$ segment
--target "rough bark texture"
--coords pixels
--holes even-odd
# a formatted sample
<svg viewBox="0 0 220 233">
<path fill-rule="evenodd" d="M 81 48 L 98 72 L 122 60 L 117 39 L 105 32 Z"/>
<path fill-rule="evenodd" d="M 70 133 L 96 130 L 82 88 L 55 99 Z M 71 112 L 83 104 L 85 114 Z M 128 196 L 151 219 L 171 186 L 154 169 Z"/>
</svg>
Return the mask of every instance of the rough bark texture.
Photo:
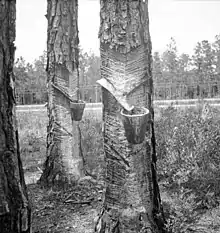
<svg viewBox="0 0 220 233">
<path fill-rule="evenodd" d="M 52 185 L 57 184 L 63 184 L 76 182 L 83 174 L 83 165 L 82 154 L 80 144 L 80 130 L 78 122 L 72 120 L 71 115 L 70 102 L 72 101 L 78 100 L 79 94 L 78 87 L 79 89 L 78 54 L 78 46 L 79 42 L 78 35 L 78 26 L 77 22 L 78 18 L 78 0 L 48 0 L 47 16 L 48 22 L 47 58 L 47 71 L 48 79 L 47 83 L 48 87 L 48 109 L 49 123 L 47 131 L 47 157 L 44 170 L 40 180 L 42 184 Z"/>
<path fill-rule="evenodd" d="M 14 90 L 14 82 L 13 69 L 15 46 L 14 47 L 15 33 L 16 7 L 16 0 L 0 0 L 0 232 L 5 233 L 27 233 L 31 232 L 31 212 L 30 208 L 25 184 L 23 171 L 19 152 L 18 133 L 16 125 Z"/>
<path fill-rule="evenodd" d="M 95 227 L 95 232 L 102 233 L 153 233 L 164 232 L 164 220 L 156 174 L 156 163 L 155 142 L 154 133 L 152 99 L 153 87 L 151 67 L 151 41 L 149 32 L 148 9 L 148 2 L 141 0 L 101 0 L 101 11 L 100 13 L 101 21 L 99 37 L 100 37 L 101 55 L 101 75 L 102 79 L 98 82 L 102 85 L 103 96 L 104 146 L 107 167 L 106 182 L 106 191 L 104 197 L 103 207 Z M 125 130 L 122 123 L 120 112 L 122 108 L 130 110 L 133 106 L 142 106 L 148 108 L 150 112 L 150 119 L 146 134 L 144 141 L 138 144 L 132 144 L 128 142 L 125 136 Z"/>
</svg>

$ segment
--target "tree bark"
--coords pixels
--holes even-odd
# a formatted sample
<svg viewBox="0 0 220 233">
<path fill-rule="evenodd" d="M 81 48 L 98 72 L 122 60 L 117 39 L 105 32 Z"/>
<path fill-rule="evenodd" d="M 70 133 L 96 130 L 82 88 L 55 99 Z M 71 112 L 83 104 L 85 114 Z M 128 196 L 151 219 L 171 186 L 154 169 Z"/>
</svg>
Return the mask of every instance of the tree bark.
<svg viewBox="0 0 220 233">
<path fill-rule="evenodd" d="M 151 67 L 152 60 L 151 53 L 151 41 L 149 31 L 148 2 L 141 0 L 101 0 L 101 10 L 100 14 L 101 22 L 99 36 L 100 40 L 101 60 L 101 80 L 98 82 L 102 85 L 103 103 L 103 116 L 104 126 L 103 130 L 105 157 L 107 170 L 106 175 L 106 189 L 104 197 L 103 207 L 100 213 L 95 226 L 95 232 L 102 233 L 146 233 L 150 232 L 152 233 L 165 232 L 164 227 L 164 219 L 156 173 L 156 159 L 154 125 L 154 114 L 152 104 L 153 85 Z M 129 143 L 125 135 L 125 131 L 121 119 L 121 108 L 129 109 L 131 105 L 140 107 L 140 106 L 148 108 L 150 112 L 149 126 L 143 142 L 136 144 Z"/>
<path fill-rule="evenodd" d="M 43 173 L 40 179 L 41 184 L 48 185 L 74 183 L 84 175 L 82 153 L 80 143 L 80 130 L 78 121 L 73 121 L 71 114 L 70 103 L 73 102 L 79 98 L 79 73 L 78 69 L 79 65 L 79 50 L 78 46 L 79 42 L 78 35 L 78 0 L 48 0 L 47 12 L 48 26 L 47 53 L 47 74 L 48 78 L 47 82 L 48 90 L 48 110 L 49 124 L 47 128 L 47 156 Z"/>
<path fill-rule="evenodd" d="M 18 133 L 16 124 L 14 90 L 14 79 L 13 70 L 15 46 L 14 47 L 15 35 L 16 7 L 16 0 L 1 0 L 0 3 L 0 232 L 9 233 L 27 233 L 31 232 L 31 211 L 28 199 L 27 193 L 19 150 Z"/>
</svg>

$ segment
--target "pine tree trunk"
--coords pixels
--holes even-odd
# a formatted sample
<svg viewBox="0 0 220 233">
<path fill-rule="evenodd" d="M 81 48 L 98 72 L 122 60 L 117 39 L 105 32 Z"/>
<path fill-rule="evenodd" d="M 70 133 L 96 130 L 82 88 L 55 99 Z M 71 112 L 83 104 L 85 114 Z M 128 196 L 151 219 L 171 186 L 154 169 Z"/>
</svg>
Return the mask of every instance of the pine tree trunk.
<svg viewBox="0 0 220 233">
<path fill-rule="evenodd" d="M 13 70 L 15 46 L 14 47 L 15 35 L 16 5 L 16 0 L 2 0 L 0 3 L 0 75 L 0 232 L 9 233 L 27 233 L 31 232 L 31 213 L 24 179 L 24 175 L 21 162 L 19 150 L 18 133 L 16 123 L 14 92 L 14 81 Z"/>
<path fill-rule="evenodd" d="M 76 182 L 84 174 L 82 154 L 80 140 L 81 135 L 78 121 L 73 121 L 71 114 L 70 103 L 79 99 L 79 73 L 78 69 L 79 63 L 79 50 L 78 46 L 79 42 L 78 35 L 78 0 L 48 0 L 47 14 L 48 24 L 47 57 L 47 73 L 48 79 L 47 83 L 48 87 L 48 108 L 49 124 L 47 130 L 47 156 L 43 173 L 40 180 L 41 184 L 48 185 L 72 183 Z"/>
<path fill-rule="evenodd" d="M 141 0 L 101 0 L 101 13 L 100 11 L 101 22 L 99 35 L 100 39 L 101 53 L 101 80 L 97 81 L 102 85 L 103 100 L 104 142 L 104 146 L 107 171 L 106 174 L 106 190 L 104 198 L 103 207 L 96 224 L 95 228 L 95 232 L 102 233 L 150 233 L 164 232 L 164 220 L 156 174 L 156 161 L 154 127 L 154 115 L 152 105 L 153 83 L 152 79 L 151 64 L 152 60 L 151 53 L 151 41 L 149 31 L 148 6 L 148 2 Z M 150 117 L 144 141 L 139 143 L 135 143 L 128 142 L 122 121 L 121 110 L 124 108 L 129 110 L 132 105 L 136 107 L 146 107 L 150 112 Z"/>
</svg>

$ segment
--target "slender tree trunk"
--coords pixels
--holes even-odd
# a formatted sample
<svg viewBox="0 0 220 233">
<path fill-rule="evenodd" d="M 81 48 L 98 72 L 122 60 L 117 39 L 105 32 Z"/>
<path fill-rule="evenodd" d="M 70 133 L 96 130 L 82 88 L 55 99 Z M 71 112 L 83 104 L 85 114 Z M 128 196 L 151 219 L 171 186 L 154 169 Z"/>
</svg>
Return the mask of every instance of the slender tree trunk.
<svg viewBox="0 0 220 233">
<path fill-rule="evenodd" d="M 103 100 L 104 142 L 105 157 L 107 165 L 106 182 L 106 190 L 104 198 L 103 207 L 96 224 L 95 228 L 95 232 L 102 233 L 150 233 L 164 232 L 164 220 L 156 174 L 156 160 L 154 126 L 154 115 L 152 105 L 153 83 L 152 79 L 151 64 L 152 60 L 151 53 L 151 41 L 149 31 L 148 8 L 148 2 L 141 0 L 101 0 L 101 11 L 100 13 L 101 21 L 99 37 L 100 37 L 101 55 L 101 80 L 97 81 L 102 85 Z M 150 117 L 149 126 L 144 141 L 140 143 L 136 144 L 129 143 L 125 136 L 125 130 L 121 121 L 121 108 L 129 109 L 131 105 L 138 107 L 142 106 L 148 108 L 150 112 Z"/>
<path fill-rule="evenodd" d="M 15 46 L 14 47 L 15 33 L 16 7 L 16 0 L 1 0 L 0 3 L 0 232 L 5 233 L 27 233 L 31 232 L 31 213 L 24 179 L 24 175 L 21 162 L 19 150 L 18 133 L 16 123 L 14 92 L 14 81 L 13 70 Z"/>
<path fill-rule="evenodd" d="M 79 74 L 78 70 L 79 64 L 79 50 L 78 46 L 79 42 L 78 35 L 78 0 L 48 0 L 47 14 L 48 24 L 47 57 L 47 74 L 48 78 L 47 82 L 48 88 L 48 108 L 49 124 L 47 130 L 47 156 L 43 173 L 40 180 L 41 184 L 51 185 L 58 184 L 63 184 L 76 182 L 83 174 L 83 164 L 82 153 L 80 143 L 80 130 L 78 122 L 73 120 L 71 117 L 70 103 L 79 98 Z"/>
</svg>

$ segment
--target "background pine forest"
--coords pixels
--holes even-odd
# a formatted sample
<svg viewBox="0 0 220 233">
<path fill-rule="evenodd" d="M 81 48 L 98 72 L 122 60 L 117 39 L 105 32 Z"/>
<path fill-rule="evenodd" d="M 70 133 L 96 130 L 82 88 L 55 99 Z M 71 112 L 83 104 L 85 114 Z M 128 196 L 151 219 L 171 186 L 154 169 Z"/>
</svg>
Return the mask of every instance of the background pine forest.
<svg viewBox="0 0 220 233">
<path fill-rule="evenodd" d="M 171 38 L 166 50 L 161 54 L 158 52 L 154 52 L 152 56 L 153 61 L 152 65 L 154 85 L 155 90 L 159 86 L 167 83 L 180 84 L 184 84 L 190 86 L 197 84 L 204 84 L 220 82 L 220 35 L 217 35 L 212 42 L 205 40 L 198 42 L 194 49 L 194 52 L 192 56 L 184 53 L 179 55 L 175 39 Z M 42 55 L 32 64 L 25 61 L 23 57 L 21 57 L 16 60 L 14 70 L 16 78 L 16 85 L 17 89 L 38 90 L 36 101 L 37 104 L 45 93 L 46 81 L 46 74 L 45 70 L 46 62 L 46 52 L 44 51 Z M 95 85 L 97 80 L 100 79 L 100 74 L 99 70 L 100 64 L 100 57 L 94 54 L 92 51 L 86 52 L 80 49 L 79 54 L 79 58 L 80 62 L 79 66 L 80 78 L 80 86 L 85 88 L 92 85 Z M 195 92 L 189 88 L 188 89 L 186 98 L 195 98 Z M 203 98 L 208 96 L 208 92 L 204 91 L 202 94 Z M 219 90 L 212 90 L 213 94 L 218 93 Z M 163 98 L 164 93 L 157 93 Z"/>
</svg>

